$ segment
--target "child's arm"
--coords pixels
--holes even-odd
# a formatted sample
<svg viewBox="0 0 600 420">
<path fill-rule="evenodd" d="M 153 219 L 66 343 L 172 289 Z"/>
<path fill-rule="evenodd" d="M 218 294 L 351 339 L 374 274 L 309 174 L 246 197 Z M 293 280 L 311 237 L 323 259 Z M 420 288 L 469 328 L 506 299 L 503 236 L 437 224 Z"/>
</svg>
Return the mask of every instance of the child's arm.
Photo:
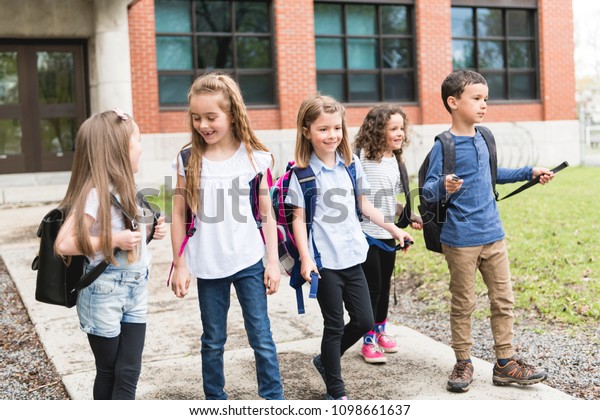
<svg viewBox="0 0 600 420">
<path fill-rule="evenodd" d="M 422 220 L 420 216 L 413 212 L 411 212 L 410 219 L 410 227 L 416 230 L 422 230 L 422 224 L 423 224 Z M 396 204 L 396 215 L 400 217 L 403 215 L 405 206 L 402 203 L 398 202 Z"/>
<path fill-rule="evenodd" d="M 272 294 L 278 291 L 280 281 L 281 273 L 279 268 L 277 242 L 277 230 L 276 221 L 273 215 L 272 205 L 268 189 L 267 178 L 263 177 L 260 187 L 259 203 L 260 211 L 262 218 L 262 230 L 265 240 L 267 256 L 267 262 L 264 274 L 264 283 L 267 290 L 267 294 Z"/>
<path fill-rule="evenodd" d="M 305 221 L 305 210 L 301 207 L 294 207 L 293 212 L 292 228 L 297 248 L 298 249 L 301 263 L 301 276 L 310 283 L 311 277 L 311 272 L 319 273 L 318 269 L 315 262 L 310 255 L 308 244 L 308 238 Z"/>
<path fill-rule="evenodd" d="M 186 265 L 184 252 L 180 257 L 178 254 L 181 246 L 186 235 L 185 228 L 185 197 L 182 195 L 185 188 L 185 180 L 183 176 L 178 175 L 176 193 L 173 197 L 172 222 L 171 227 L 171 240 L 174 268 L 171 280 L 171 287 L 174 293 L 177 297 L 182 298 L 188 294 L 191 281 L 191 277 Z"/>
<path fill-rule="evenodd" d="M 454 180 L 451 174 L 443 176 L 443 153 L 441 141 L 436 141 L 431 151 L 429 165 L 422 191 L 423 196 L 426 201 L 430 203 L 440 201 L 443 197 L 456 192 L 462 187 L 463 181 L 462 179 Z"/>
<path fill-rule="evenodd" d="M 359 195 L 359 202 L 363 215 L 369 218 L 371 222 L 372 222 L 390 233 L 395 239 L 399 241 L 401 246 L 403 246 L 405 240 L 413 241 L 411 235 L 394 225 L 394 223 L 386 222 L 382 213 L 374 207 L 364 194 Z"/>
<path fill-rule="evenodd" d="M 72 213 L 67 218 L 58 235 L 56 241 L 56 248 L 59 254 L 66 256 L 75 255 L 83 255 L 77 244 L 77 231 Z M 141 243 L 141 233 L 138 231 L 133 231 L 125 229 L 118 232 L 112 232 L 112 248 L 117 248 L 123 250 L 131 250 Z M 90 243 L 95 253 L 101 250 L 101 238 L 97 236 L 90 236 Z M 91 215 L 85 213 L 84 218 L 84 225 L 88 232 L 95 220 Z"/>
<path fill-rule="evenodd" d="M 527 166 L 516 169 L 502 168 L 500 166 L 497 170 L 497 184 L 503 184 L 523 181 L 527 181 L 539 176 L 540 178 L 540 184 L 545 184 L 551 181 L 554 177 L 554 173 L 547 168 L 543 167 L 536 167 Z"/>
</svg>

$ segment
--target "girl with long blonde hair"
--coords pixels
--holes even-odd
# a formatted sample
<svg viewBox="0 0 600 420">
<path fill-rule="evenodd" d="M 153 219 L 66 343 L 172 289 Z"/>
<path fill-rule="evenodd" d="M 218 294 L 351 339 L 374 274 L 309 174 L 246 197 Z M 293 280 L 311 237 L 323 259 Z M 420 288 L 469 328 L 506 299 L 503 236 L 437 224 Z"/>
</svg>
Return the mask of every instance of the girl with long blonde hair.
<svg viewBox="0 0 600 420">
<path fill-rule="evenodd" d="M 227 317 L 230 301 L 230 289 L 233 284 L 240 303 L 248 338 L 255 355 L 259 397 L 267 399 L 283 399 L 283 393 L 275 344 L 272 337 L 267 309 L 267 296 L 278 291 L 280 278 L 277 245 L 276 221 L 272 216 L 267 180 L 273 159 L 267 149 L 253 132 L 239 87 L 232 78 L 225 74 L 209 73 L 195 80 L 188 93 L 191 141 L 178 155 L 174 164 L 177 171 L 177 188 L 181 193 L 174 196 L 172 229 L 173 265 L 172 289 L 176 296 L 182 298 L 188 293 L 192 275 L 196 279 L 203 331 L 201 345 L 203 387 L 206 399 L 226 399 L 223 358 L 224 346 L 227 336 Z M 263 219 L 259 230 L 252 215 L 252 206 L 248 196 L 250 183 L 260 174 L 266 174 L 260 181 L 259 207 Z M 186 209 L 190 209 L 197 230 L 189 239 L 183 253 L 179 252 L 186 236 Z M 263 266 L 265 251 L 267 258 Z"/>
<path fill-rule="evenodd" d="M 142 150 L 140 130 L 131 116 L 117 109 L 92 115 L 80 127 L 77 134 L 72 172 L 66 195 L 60 206 L 68 209 L 66 220 L 55 241 L 55 250 L 60 256 L 85 255 L 89 261 L 85 264 L 86 273 L 105 260 L 110 264 L 93 283 L 79 291 L 76 305 L 81 329 L 87 333 L 90 346 L 95 358 L 96 370 L 93 392 L 93 399 L 134 399 L 141 368 L 142 353 L 145 339 L 147 312 L 147 286 L 152 259 L 146 244 L 152 239 L 161 239 L 167 234 L 163 216 L 159 219 L 154 230 L 148 227 L 149 218 L 137 197 L 134 175 L 138 170 Z M 110 200 L 118 200 L 118 207 Z"/>
</svg>

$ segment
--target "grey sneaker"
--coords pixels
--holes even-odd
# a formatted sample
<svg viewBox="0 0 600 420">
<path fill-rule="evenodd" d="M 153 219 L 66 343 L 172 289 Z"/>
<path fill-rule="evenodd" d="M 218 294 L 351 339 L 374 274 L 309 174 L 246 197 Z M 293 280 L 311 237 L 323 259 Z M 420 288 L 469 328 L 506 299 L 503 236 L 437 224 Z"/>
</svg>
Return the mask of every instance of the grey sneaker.
<svg viewBox="0 0 600 420">
<path fill-rule="evenodd" d="M 312 360 L 313 365 L 322 378 L 326 386 L 327 383 L 326 378 L 326 372 L 321 360 L 321 354 L 314 356 Z"/>
<path fill-rule="evenodd" d="M 540 368 L 525 363 L 521 358 L 511 357 L 508 363 L 502 367 L 496 362 L 493 369 L 493 384 L 502 386 L 514 383 L 521 385 L 531 385 L 541 382 L 547 378 L 547 372 Z"/>
<path fill-rule="evenodd" d="M 451 392 L 455 392 L 459 393 L 468 391 L 469 387 L 473 380 L 474 367 L 473 367 L 472 363 L 466 360 L 460 360 L 462 361 L 457 361 L 455 365 L 447 383 L 447 390 Z"/>
</svg>

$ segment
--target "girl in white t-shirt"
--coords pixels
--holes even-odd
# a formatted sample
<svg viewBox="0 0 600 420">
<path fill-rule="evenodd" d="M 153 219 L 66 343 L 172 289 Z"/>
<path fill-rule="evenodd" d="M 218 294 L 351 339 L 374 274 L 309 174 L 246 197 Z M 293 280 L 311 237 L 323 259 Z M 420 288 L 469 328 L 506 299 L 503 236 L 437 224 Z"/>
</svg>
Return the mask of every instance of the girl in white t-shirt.
<svg viewBox="0 0 600 420">
<path fill-rule="evenodd" d="M 130 116 L 117 109 L 93 115 L 82 124 L 77 134 L 71 178 L 65 197 L 59 207 L 69 208 L 67 218 L 54 244 L 58 255 L 86 255 L 88 260 L 85 270 L 89 271 L 103 261 L 109 262 L 108 266 L 92 284 L 79 291 L 76 304 L 81 329 L 88 334 L 88 340 L 95 359 L 96 373 L 93 390 L 93 399 L 134 399 L 141 368 L 142 353 L 145 339 L 147 312 L 147 283 L 152 260 L 146 245 L 152 239 L 162 239 L 166 234 L 166 225 L 162 216 L 152 231 L 151 214 L 145 214 L 137 199 L 134 175 L 138 170 L 142 148 L 139 128 Z M 112 193 L 123 209 L 117 209 L 111 202 Z"/>
<path fill-rule="evenodd" d="M 176 296 L 182 298 L 187 295 L 192 276 L 197 279 L 198 295 L 203 330 L 201 346 L 203 387 L 206 399 L 226 399 L 223 359 L 224 345 L 227 338 L 227 315 L 230 304 L 230 289 L 233 284 L 240 303 L 248 338 L 255 355 L 259 396 L 266 399 L 283 399 L 283 393 L 275 344 L 272 337 L 267 309 L 267 295 L 277 292 L 280 280 L 277 245 L 276 221 L 273 217 L 266 176 L 262 177 L 259 204 L 262 221 L 262 236 L 253 217 L 249 195 L 249 184 L 260 172 L 267 175 L 272 162 L 271 155 L 252 130 L 239 87 L 230 76 L 212 73 L 196 78 L 188 94 L 191 132 L 191 141 L 179 154 L 174 164 L 178 172 L 177 189 L 185 193 L 174 195 L 171 233 L 174 267 L 172 281 L 172 289 Z M 186 208 L 190 208 L 194 215 L 195 234 L 189 238 L 183 254 L 179 252 L 186 235 Z M 265 243 L 267 258 L 264 266 Z"/>
<path fill-rule="evenodd" d="M 371 188 L 368 198 L 387 220 L 393 221 L 404 212 L 405 206 L 397 200 L 397 196 L 408 189 L 410 185 L 402 185 L 399 167 L 402 163 L 402 151 L 408 143 L 406 132 L 408 122 L 406 115 L 400 106 L 393 104 L 382 104 L 372 108 L 365 118 L 355 138 L 355 148 L 360 151 L 360 159 Z M 385 353 L 393 353 L 397 351 L 397 345 L 394 339 L 385 333 L 388 311 L 391 280 L 395 266 L 396 252 L 389 252 L 375 245 L 370 245 L 366 261 L 361 265 L 367 280 L 375 323 L 371 331 L 364 335 L 361 353 L 366 363 L 386 363 Z M 389 233 L 365 218 L 361 223 L 362 231 L 394 248 L 395 241 Z M 409 223 L 413 229 L 422 229 L 422 222 L 419 216 L 411 212 L 405 225 Z"/>
</svg>

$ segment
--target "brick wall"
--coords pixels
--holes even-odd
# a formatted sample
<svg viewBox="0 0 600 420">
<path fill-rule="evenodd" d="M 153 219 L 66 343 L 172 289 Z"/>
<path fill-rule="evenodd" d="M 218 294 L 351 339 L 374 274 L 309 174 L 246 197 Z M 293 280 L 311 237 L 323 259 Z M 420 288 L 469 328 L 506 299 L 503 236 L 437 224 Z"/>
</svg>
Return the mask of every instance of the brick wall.
<svg viewBox="0 0 600 420">
<path fill-rule="evenodd" d="M 129 9 L 129 29 L 132 85 L 133 107 L 133 114 L 142 132 L 147 133 L 154 133 L 161 132 L 159 124 L 159 109 L 158 80 L 156 60 L 154 0 L 140 0 Z"/>
<path fill-rule="evenodd" d="M 569 120 L 576 119 L 575 80 L 574 62 L 573 15 L 571 0 L 538 0 L 539 14 L 540 49 L 541 51 L 540 64 L 542 72 L 541 77 L 541 93 L 544 107 L 541 119 L 546 120 Z"/>
<path fill-rule="evenodd" d="M 314 36 L 314 0 L 273 0 L 274 15 L 276 88 L 278 93 L 278 106 L 265 108 L 251 108 L 249 113 L 254 129 L 261 130 L 295 128 L 298 107 L 306 96 L 316 91 L 316 70 Z M 575 116 L 572 6 L 570 0 L 539 0 L 539 27 L 541 100 L 525 103 L 491 104 L 485 122 L 507 121 L 574 120 Z M 450 117 L 443 106 L 440 95 L 440 85 L 452 68 L 451 45 L 451 0 L 415 0 L 416 63 L 417 67 L 418 105 L 405 106 L 411 124 L 416 125 L 450 123 Z M 140 0 L 131 7 L 129 13 L 134 113 L 142 131 L 146 133 L 187 132 L 189 123 L 185 111 L 159 111 L 153 0 Z M 347 105 L 347 121 L 349 126 L 359 126 L 370 108 Z"/>
<path fill-rule="evenodd" d="M 450 122 L 450 116 L 445 109 L 441 100 L 440 87 L 443 80 L 452 70 L 451 41 L 451 0 L 417 0 L 415 6 L 415 15 L 417 43 L 418 88 L 419 92 L 420 114 L 415 122 L 417 124 L 432 124 Z"/>
</svg>

